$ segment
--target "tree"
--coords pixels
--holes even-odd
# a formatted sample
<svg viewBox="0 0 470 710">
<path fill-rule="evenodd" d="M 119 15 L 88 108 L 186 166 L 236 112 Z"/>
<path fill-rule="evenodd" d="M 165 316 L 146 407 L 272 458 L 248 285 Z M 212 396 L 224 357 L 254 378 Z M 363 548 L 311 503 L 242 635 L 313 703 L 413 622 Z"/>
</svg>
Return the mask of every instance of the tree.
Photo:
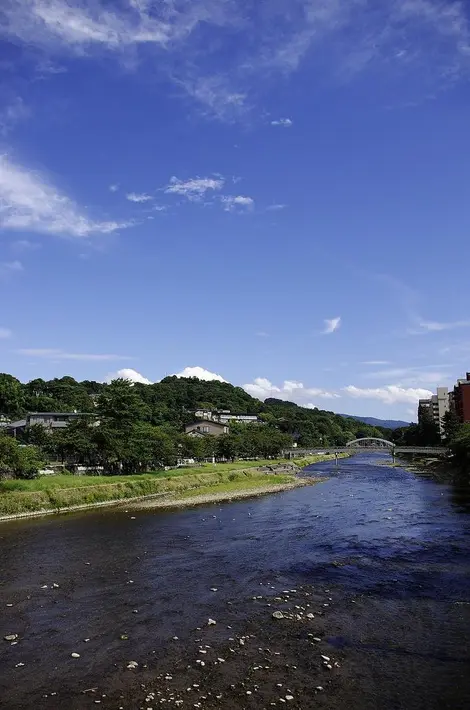
<svg viewBox="0 0 470 710">
<path fill-rule="evenodd" d="M 19 417 L 24 410 L 24 399 L 22 383 L 16 378 L 11 375 L 3 373 L 0 373 L 0 414 L 5 415 L 10 418 Z"/>
<path fill-rule="evenodd" d="M 443 430 L 443 441 L 449 446 L 457 435 L 461 426 L 460 421 L 455 411 L 451 408 L 446 412 L 442 418 Z"/>
<path fill-rule="evenodd" d="M 420 408 L 418 414 L 419 421 L 417 429 L 417 437 L 418 439 L 417 444 L 421 446 L 440 446 L 441 440 L 439 426 L 435 423 L 431 413 L 428 408 Z"/>
<path fill-rule="evenodd" d="M 468 473 L 470 470 L 470 423 L 461 424 L 450 444 L 450 448 L 455 464 L 459 466 L 464 472 Z"/>
<path fill-rule="evenodd" d="M 0 475 L 12 475 L 17 478 L 33 478 L 38 475 L 38 471 L 44 464 L 44 459 L 37 447 L 21 445 L 16 440 L 4 434 L 0 434 Z"/>
<path fill-rule="evenodd" d="M 97 403 L 97 414 L 99 419 L 115 429 L 122 429 L 131 427 L 135 422 L 145 420 L 150 417 L 150 413 L 149 409 L 133 388 L 133 383 L 123 379 L 118 379 L 111 382 L 100 394 Z"/>
</svg>

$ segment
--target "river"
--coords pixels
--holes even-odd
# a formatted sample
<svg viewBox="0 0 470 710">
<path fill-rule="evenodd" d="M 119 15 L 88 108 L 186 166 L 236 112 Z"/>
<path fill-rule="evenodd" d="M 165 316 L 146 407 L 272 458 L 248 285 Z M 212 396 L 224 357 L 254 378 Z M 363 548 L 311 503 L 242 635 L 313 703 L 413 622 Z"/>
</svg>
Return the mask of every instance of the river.
<svg viewBox="0 0 470 710">
<path fill-rule="evenodd" d="M 18 634 L 14 642 L 0 641 L 0 705 L 6 708 L 140 708 L 175 707 L 225 708 L 316 707 L 339 710 L 461 710 L 470 706 L 470 497 L 467 490 L 386 465 L 386 456 L 362 454 L 338 463 L 322 463 L 305 470 L 304 475 L 331 477 L 326 482 L 270 496 L 179 511 L 132 510 L 118 509 L 4 523 L 0 526 L 0 636 Z M 286 618 L 273 620 L 272 611 L 281 609 Z"/>
</svg>

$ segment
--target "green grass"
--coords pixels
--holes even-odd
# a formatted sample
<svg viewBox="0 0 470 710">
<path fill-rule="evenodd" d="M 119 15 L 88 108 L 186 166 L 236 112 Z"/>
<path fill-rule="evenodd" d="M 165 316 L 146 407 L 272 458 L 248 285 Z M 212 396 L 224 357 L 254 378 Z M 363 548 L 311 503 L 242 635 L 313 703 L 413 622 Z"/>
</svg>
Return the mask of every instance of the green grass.
<svg viewBox="0 0 470 710">
<path fill-rule="evenodd" d="M 153 481 L 157 479 L 162 479 L 210 473 L 223 473 L 228 471 L 241 470 L 267 465 L 271 465 L 277 461 L 259 460 L 261 461 L 237 461 L 233 463 L 207 464 L 193 467 L 173 469 L 167 471 L 161 470 L 142 474 L 115 476 L 81 476 L 61 474 L 57 475 L 45 476 L 30 480 L 10 480 L 0 481 L 0 494 L 15 491 L 31 492 L 36 491 L 48 491 L 54 489 L 79 488 L 87 486 L 94 486 L 124 483 L 131 481 Z"/>
<path fill-rule="evenodd" d="M 281 460 L 240 461 L 224 464 L 205 464 L 201 466 L 125 476 L 82 476 L 62 475 L 42 477 L 31 480 L 0 481 L 0 515 L 5 515 L 31 512 L 41 510 L 54 510 L 65 509 L 76 506 L 155 495 L 168 495 L 189 496 L 229 490 L 249 489 L 273 483 L 284 483 L 294 480 L 294 476 L 261 474 L 253 469 L 259 466 L 270 465 L 281 462 Z M 297 465 L 305 466 L 327 457 L 315 456 L 300 461 L 296 461 Z"/>
</svg>

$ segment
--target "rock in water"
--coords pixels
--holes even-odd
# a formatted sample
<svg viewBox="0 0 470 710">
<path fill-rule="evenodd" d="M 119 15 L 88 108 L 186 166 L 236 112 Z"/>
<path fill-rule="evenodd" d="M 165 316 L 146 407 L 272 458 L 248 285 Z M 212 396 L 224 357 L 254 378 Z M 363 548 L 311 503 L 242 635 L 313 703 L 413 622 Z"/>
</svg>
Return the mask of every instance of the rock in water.
<svg viewBox="0 0 470 710">
<path fill-rule="evenodd" d="M 285 618 L 283 613 L 280 611 L 275 611 L 274 613 L 273 611 L 272 617 L 276 619 L 281 619 Z"/>
</svg>

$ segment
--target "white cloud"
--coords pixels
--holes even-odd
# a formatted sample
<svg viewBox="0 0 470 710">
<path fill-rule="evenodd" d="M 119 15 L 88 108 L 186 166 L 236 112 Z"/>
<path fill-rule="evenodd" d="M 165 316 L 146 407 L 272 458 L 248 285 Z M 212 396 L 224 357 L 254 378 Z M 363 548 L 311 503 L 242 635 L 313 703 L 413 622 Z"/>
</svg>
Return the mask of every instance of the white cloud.
<svg viewBox="0 0 470 710">
<path fill-rule="evenodd" d="M 243 196 L 221 196 L 221 201 L 224 206 L 224 210 L 230 212 L 237 211 L 249 211 L 253 209 L 254 205 L 254 201 L 251 197 Z"/>
<path fill-rule="evenodd" d="M 152 381 L 145 377 L 141 374 L 135 370 L 130 368 L 119 369 L 116 373 L 110 373 L 104 380 L 108 383 L 116 379 L 122 379 L 127 380 L 133 383 L 149 384 L 153 384 Z"/>
<path fill-rule="evenodd" d="M 341 317 L 335 317 L 337 318 L 330 319 L 326 319 L 324 320 L 325 326 L 323 332 L 323 334 L 331 334 L 338 330 L 340 328 L 341 324 Z"/>
<path fill-rule="evenodd" d="M 280 203 L 278 204 L 273 204 L 266 207 L 266 211 L 279 211 L 284 209 L 288 206 L 285 204 Z"/>
<path fill-rule="evenodd" d="M 451 0 L 391 0 L 381 3 L 374 0 L 284 0 L 259 4 L 224 0 L 123 0 L 112 3 L 100 0 L 10 0 L 2 5 L 2 34 L 11 42 L 42 51 L 47 61 L 57 55 L 88 57 L 97 54 L 112 55 L 133 69 L 146 60 L 154 72 L 168 76 L 188 94 L 219 118 L 229 118 L 246 108 L 247 96 L 258 94 L 260 82 L 274 81 L 278 74 L 295 71 L 303 61 L 312 63 L 313 69 L 341 80 L 366 72 L 379 77 L 381 87 L 387 86 L 386 77 L 404 93 L 411 82 L 413 91 L 427 97 L 469 75 L 470 67 L 470 33 L 466 2 Z M 280 118 L 273 123 L 281 126 L 292 119 Z"/>
<path fill-rule="evenodd" d="M 343 388 L 343 391 L 349 396 L 356 399 L 374 399 L 390 405 L 398 403 L 418 403 L 418 400 L 428 398 L 432 396 L 432 392 L 426 389 L 409 387 L 410 388 L 401 387 L 397 385 L 389 385 L 377 388 L 361 388 L 351 385 Z"/>
<path fill-rule="evenodd" d="M 277 126 L 287 128 L 291 127 L 293 125 L 293 121 L 289 118 L 283 118 L 279 119 L 270 121 L 272 126 Z"/>
<path fill-rule="evenodd" d="M 119 189 L 119 185 L 117 184 L 111 184 L 108 189 L 109 189 L 110 192 L 117 192 Z"/>
<path fill-rule="evenodd" d="M 367 379 L 386 381 L 394 381 L 397 385 L 402 387 L 409 386 L 417 386 L 421 384 L 437 386 L 448 380 L 449 374 L 444 368 L 449 367 L 446 365 L 423 365 L 421 366 L 388 368 L 365 373 L 363 377 Z"/>
<path fill-rule="evenodd" d="M 17 260 L 7 262 L 0 262 L 0 278 L 6 279 L 16 273 L 23 272 L 24 268 L 21 262 Z"/>
<path fill-rule="evenodd" d="M 152 196 L 149 195 L 145 193 L 138 193 L 132 192 L 127 194 L 126 195 L 126 199 L 129 201 L 136 203 L 143 203 L 153 200 Z"/>
<path fill-rule="evenodd" d="M 17 350 L 16 352 L 21 355 L 54 360 L 70 360 L 98 362 L 103 361 L 124 360 L 131 359 L 127 356 L 122 356 L 114 354 L 99 354 L 73 353 L 67 352 L 60 349 L 50 348 L 27 348 Z"/>
<path fill-rule="evenodd" d="M 446 322 L 429 321 L 421 320 L 417 323 L 417 327 L 408 329 L 408 334 L 413 335 L 418 335 L 436 332 L 440 332 L 462 328 L 470 327 L 470 320 L 465 320 Z"/>
<path fill-rule="evenodd" d="M 276 386 L 268 378 L 256 378 L 253 382 L 243 385 L 243 389 L 248 392 L 252 396 L 262 400 L 269 398 L 288 399 L 306 407 L 307 400 L 312 397 L 329 400 L 340 398 L 339 394 L 332 392 L 326 391 L 320 388 L 305 387 L 303 383 L 298 381 L 285 380 L 281 386 Z"/>
<path fill-rule="evenodd" d="M 210 178 L 204 178 L 196 177 L 185 181 L 173 176 L 170 180 L 169 184 L 164 188 L 164 192 L 168 194 L 173 194 L 184 197 L 191 201 L 198 201 L 202 200 L 206 193 L 212 191 L 212 192 L 221 190 L 224 185 L 225 179 L 219 176 Z"/>
<path fill-rule="evenodd" d="M 7 339 L 11 338 L 13 334 L 11 330 L 7 328 L 3 327 L 0 327 L 0 339 Z"/>
<path fill-rule="evenodd" d="M 239 116 L 248 108 L 246 102 L 247 97 L 246 93 L 233 89 L 230 84 L 230 80 L 225 76 L 211 75 L 213 76 L 195 75 L 197 76 L 173 78 L 177 84 L 184 88 L 186 93 L 204 106 L 208 112 L 217 118 L 230 121 Z"/>
<path fill-rule="evenodd" d="M 226 382 L 226 380 L 220 375 L 209 371 L 203 368 L 198 366 L 192 367 L 187 367 L 182 371 L 180 373 L 176 373 L 176 377 L 183 378 L 196 378 L 200 380 L 209 381 L 215 381 Z"/>
<path fill-rule="evenodd" d="M 38 173 L 14 163 L 5 155 L 0 155 L 0 228 L 12 230 L 30 231 L 76 237 L 86 237 L 96 234 L 108 234 L 131 224 L 113 221 L 95 221 L 86 216 L 72 200 L 61 192 Z"/>
</svg>

